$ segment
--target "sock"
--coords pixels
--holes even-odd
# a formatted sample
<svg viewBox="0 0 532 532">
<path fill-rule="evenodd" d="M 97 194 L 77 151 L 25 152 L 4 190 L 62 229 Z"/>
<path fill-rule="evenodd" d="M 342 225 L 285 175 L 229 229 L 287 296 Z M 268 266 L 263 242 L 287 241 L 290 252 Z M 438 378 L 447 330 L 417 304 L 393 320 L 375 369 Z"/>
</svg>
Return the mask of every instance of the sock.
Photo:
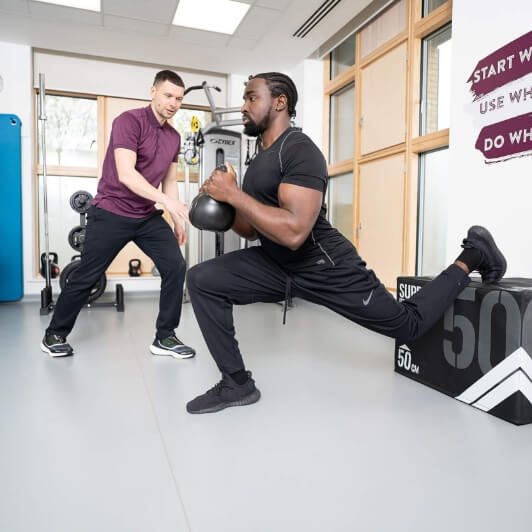
<svg viewBox="0 0 532 532">
<path fill-rule="evenodd" d="M 243 369 L 231 374 L 230 373 L 231 378 L 239 385 L 243 385 L 247 382 L 249 377 L 247 371 Z"/>
<path fill-rule="evenodd" d="M 471 272 L 477 269 L 480 264 L 482 260 L 482 254 L 480 250 L 476 248 L 465 248 L 459 256 L 458 256 L 456 260 L 460 261 L 466 264 L 466 265 Z"/>
</svg>

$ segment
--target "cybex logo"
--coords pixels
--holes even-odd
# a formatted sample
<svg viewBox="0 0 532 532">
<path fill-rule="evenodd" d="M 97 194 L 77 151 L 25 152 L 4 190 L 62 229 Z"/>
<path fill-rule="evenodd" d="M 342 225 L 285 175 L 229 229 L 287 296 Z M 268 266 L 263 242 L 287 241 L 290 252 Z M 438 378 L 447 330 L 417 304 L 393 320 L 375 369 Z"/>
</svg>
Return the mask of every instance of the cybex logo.
<svg viewBox="0 0 532 532">
<path fill-rule="evenodd" d="M 215 138 L 211 138 L 210 141 L 211 143 L 229 145 L 234 145 L 236 141 L 234 140 Z"/>
<path fill-rule="evenodd" d="M 416 293 L 421 289 L 421 286 L 405 284 L 401 283 L 399 286 L 399 301 L 410 298 L 412 296 Z"/>
</svg>

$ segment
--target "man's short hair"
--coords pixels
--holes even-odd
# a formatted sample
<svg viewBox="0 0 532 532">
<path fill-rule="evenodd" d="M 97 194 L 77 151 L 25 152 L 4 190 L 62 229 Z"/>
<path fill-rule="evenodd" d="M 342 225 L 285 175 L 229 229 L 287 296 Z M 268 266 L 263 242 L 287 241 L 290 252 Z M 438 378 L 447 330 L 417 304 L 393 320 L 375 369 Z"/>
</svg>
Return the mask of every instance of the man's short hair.
<svg viewBox="0 0 532 532">
<path fill-rule="evenodd" d="M 296 112 L 295 108 L 298 100 L 298 95 L 296 87 L 291 78 L 285 74 L 277 72 L 267 72 L 265 73 L 261 73 L 249 76 L 249 80 L 256 78 L 264 79 L 268 87 L 272 97 L 277 97 L 284 93 L 287 99 L 288 114 L 292 118 L 296 117 Z"/>
<path fill-rule="evenodd" d="M 185 87 L 184 83 L 182 79 L 179 75 L 172 71 L 168 70 L 162 70 L 156 74 L 154 80 L 153 85 L 156 86 L 165 81 L 168 81 L 179 87 Z"/>
</svg>

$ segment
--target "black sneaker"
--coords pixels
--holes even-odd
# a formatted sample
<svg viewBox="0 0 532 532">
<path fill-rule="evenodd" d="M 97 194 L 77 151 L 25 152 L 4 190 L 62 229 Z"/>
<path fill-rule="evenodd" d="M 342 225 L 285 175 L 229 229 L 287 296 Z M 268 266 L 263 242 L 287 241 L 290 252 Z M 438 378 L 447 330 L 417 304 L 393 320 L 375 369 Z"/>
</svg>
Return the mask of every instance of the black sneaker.
<svg viewBox="0 0 532 532">
<path fill-rule="evenodd" d="M 187 411 L 192 414 L 211 413 L 220 411 L 228 407 L 249 405 L 258 401 L 261 395 L 259 390 L 255 387 L 255 383 L 251 376 L 251 372 L 247 372 L 249 377 L 247 382 L 241 385 L 237 384 L 229 375 L 223 374 L 221 381 L 205 393 L 195 398 L 186 405 Z"/>
<path fill-rule="evenodd" d="M 506 259 L 496 245 L 492 236 L 488 230 L 481 226 L 471 226 L 468 231 L 467 236 L 463 241 L 462 248 L 476 248 L 481 252 L 482 258 L 481 262 L 476 270 L 481 274 L 482 282 L 489 284 L 498 282 L 505 275 L 507 264 Z"/>
<path fill-rule="evenodd" d="M 161 339 L 156 338 L 150 347 L 151 353 L 155 355 L 170 356 L 180 359 L 190 358 L 195 356 L 195 350 L 192 348 L 183 344 L 175 335 L 174 335 Z"/>
<path fill-rule="evenodd" d="M 55 357 L 69 356 L 73 355 L 74 351 L 70 344 L 67 343 L 65 338 L 61 336 L 53 334 L 45 334 L 45 335 L 40 345 L 42 351 L 48 353 L 50 356 Z"/>
</svg>

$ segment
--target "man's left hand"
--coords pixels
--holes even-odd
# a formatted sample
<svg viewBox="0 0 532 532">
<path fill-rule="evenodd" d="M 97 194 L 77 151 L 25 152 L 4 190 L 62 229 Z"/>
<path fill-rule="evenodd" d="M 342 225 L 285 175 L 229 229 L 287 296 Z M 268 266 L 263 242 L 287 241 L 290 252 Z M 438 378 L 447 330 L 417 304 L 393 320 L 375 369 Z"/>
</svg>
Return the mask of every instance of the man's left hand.
<svg viewBox="0 0 532 532">
<path fill-rule="evenodd" d="M 216 169 L 212 172 L 208 180 L 201 186 L 201 191 L 206 193 L 216 200 L 229 203 L 231 195 L 237 187 L 236 174 L 232 166 L 227 162 L 224 163 L 227 168 L 227 172 L 223 172 L 222 170 Z"/>
</svg>

